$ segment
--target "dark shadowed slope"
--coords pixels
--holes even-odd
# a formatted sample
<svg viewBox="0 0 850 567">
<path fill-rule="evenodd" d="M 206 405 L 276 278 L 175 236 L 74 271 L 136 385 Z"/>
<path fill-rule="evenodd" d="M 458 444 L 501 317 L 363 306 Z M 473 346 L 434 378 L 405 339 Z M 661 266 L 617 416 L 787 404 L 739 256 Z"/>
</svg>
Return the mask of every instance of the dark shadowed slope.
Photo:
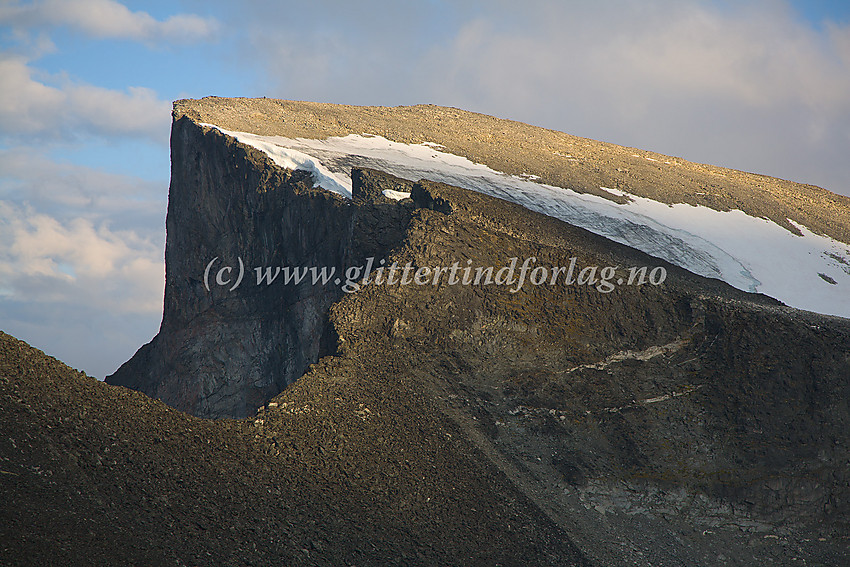
<svg viewBox="0 0 850 567">
<path fill-rule="evenodd" d="M 0 476 L 3 498 L 0 504 L 0 564 L 11 565 L 376 565 L 498 564 L 579 565 L 587 564 L 562 531 L 511 485 L 501 471 L 480 457 L 454 424 L 444 421 L 426 397 L 405 379 L 378 386 L 373 379 L 338 392 L 338 396 L 291 395 L 292 403 L 311 419 L 309 424 L 265 423 L 261 420 L 209 421 L 187 416 L 141 394 L 105 384 L 77 372 L 8 335 L 0 333 Z"/>
</svg>

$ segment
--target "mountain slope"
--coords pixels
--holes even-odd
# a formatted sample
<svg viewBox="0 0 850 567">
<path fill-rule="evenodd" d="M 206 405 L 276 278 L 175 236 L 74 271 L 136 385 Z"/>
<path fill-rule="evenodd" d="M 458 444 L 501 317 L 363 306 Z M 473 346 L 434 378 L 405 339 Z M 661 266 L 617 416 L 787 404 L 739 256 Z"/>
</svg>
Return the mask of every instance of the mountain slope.
<svg viewBox="0 0 850 567">
<path fill-rule="evenodd" d="M 0 481 L 4 497 L 0 506 L 0 562 L 5 565 L 375 565 L 494 564 L 585 565 L 585 561 L 559 529 L 547 519 L 492 466 L 478 457 L 452 424 L 439 422 L 428 401 L 402 383 L 381 384 L 381 402 L 374 403 L 376 384 L 367 382 L 344 389 L 307 398 L 292 391 L 292 403 L 309 408 L 300 423 L 263 424 L 263 420 L 211 421 L 190 417 L 136 392 L 110 386 L 75 371 L 10 336 L 0 333 L 0 418 L 2 426 Z M 364 420 L 357 412 L 366 402 L 374 413 Z"/>
<path fill-rule="evenodd" d="M 579 165 L 555 168 L 588 204 L 629 209 L 643 190 L 675 195 L 677 179 L 692 190 L 718 171 L 688 163 L 669 176 L 648 160 L 634 166 L 634 183 L 617 192 L 612 165 L 627 150 L 448 108 L 376 109 L 237 99 L 206 99 L 175 104 L 163 322 L 157 337 L 108 379 L 206 419 L 187 416 L 143 395 L 81 377 L 7 336 L 0 336 L 0 390 L 4 495 L 3 560 L 14 564 L 60 557 L 61 563 L 292 564 L 670 565 L 847 564 L 850 532 L 850 319 L 787 308 L 774 298 L 742 290 L 533 208 L 556 178 L 543 178 L 555 138 L 587 149 Z M 791 220 L 840 241 L 846 216 L 832 222 L 828 207 L 845 205 L 819 190 L 767 179 L 778 196 L 762 199 L 767 216 L 783 213 L 796 191 L 818 201 Z M 407 148 L 341 150 L 315 143 L 325 132 L 348 137 L 352 132 L 370 144 L 435 142 L 412 149 L 432 160 L 430 174 L 415 180 L 380 171 L 409 163 Z M 754 189 L 755 177 L 728 172 L 721 199 Z M 296 280 L 294 269 L 335 270 L 326 281 Z M 238 132 L 303 137 L 295 143 L 244 138 Z M 512 155 L 537 163 L 531 171 L 511 169 Z M 511 183 L 501 199 L 486 192 L 504 178 Z M 530 186 L 513 184 L 522 172 L 542 176 Z M 445 164 L 461 165 L 462 173 L 449 180 Z M 796 225 L 780 218 L 775 225 L 790 235 Z M 110 528 L 118 545 L 103 544 Z"/>
</svg>

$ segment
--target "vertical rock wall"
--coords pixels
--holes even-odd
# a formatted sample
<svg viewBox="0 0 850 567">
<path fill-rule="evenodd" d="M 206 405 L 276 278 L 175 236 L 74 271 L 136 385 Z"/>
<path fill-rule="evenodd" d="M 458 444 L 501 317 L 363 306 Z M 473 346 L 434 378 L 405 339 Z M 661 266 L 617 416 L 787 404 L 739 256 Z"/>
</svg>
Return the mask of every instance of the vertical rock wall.
<svg viewBox="0 0 850 567">
<path fill-rule="evenodd" d="M 327 308 L 343 294 L 338 286 L 283 285 L 280 280 L 258 287 L 254 266 L 327 266 L 342 270 L 350 248 L 353 218 L 351 201 L 312 186 L 310 174 L 288 171 L 275 166 L 266 155 L 180 115 L 173 123 L 171 139 L 172 169 L 167 219 L 166 282 L 163 319 L 158 335 L 106 381 L 139 390 L 177 408 L 200 417 L 244 417 L 301 375 L 309 364 L 316 361 L 326 346 Z M 236 281 L 241 258 L 244 268 L 243 282 L 234 290 L 214 283 L 219 270 L 230 265 L 232 272 L 222 272 L 222 281 Z M 207 265 L 216 258 L 209 271 L 209 292 L 203 278 Z"/>
</svg>

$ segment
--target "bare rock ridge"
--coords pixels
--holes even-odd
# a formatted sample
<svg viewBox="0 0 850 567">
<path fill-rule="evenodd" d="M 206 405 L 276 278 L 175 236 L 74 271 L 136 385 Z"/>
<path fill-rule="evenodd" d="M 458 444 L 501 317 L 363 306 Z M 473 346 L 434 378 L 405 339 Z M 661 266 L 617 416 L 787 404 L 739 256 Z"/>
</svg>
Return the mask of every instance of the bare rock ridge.
<svg viewBox="0 0 850 567">
<path fill-rule="evenodd" d="M 427 105 L 403 107 L 367 107 L 267 99 L 206 97 L 202 99 L 177 101 L 174 105 L 175 117 L 186 116 L 199 123 L 214 124 L 225 129 L 265 135 L 322 139 L 332 136 L 366 133 L 405 143 L 437 143 L 447 151 L 508 174 L 534 173 L 544 183 L 617 200 L 615 196 L 599 188 L 613 188 L 666 203 L 685 203 L 708 206 L 720 210 L 739 209 L 752 216 L 768 218 L 795 232 L 788 219 L 844 242 L 850 242 L 850 219 L 846 214 L 850 199 L 815 186 L 711 165 L 691 162 L 681 158 L 570 135 L 565 133 L 458 109 Z"/>
<path fill-rule="evenodd" d="M 406 564 L 714 565 L 789 564 L 799 557 L 811 564 L 840 565 L 850 561 L 850 320 L 791 309 L 768 297 L 745 293 L 566 223 L 486 195 L 426 180 L 403 180 L 370 168 L 352 170 L 353 200 L 314 187 L 310 174 L 278 168 L 269 157 L 204 124 L 265 134 L 312 137 L 368 132 L 400 141 L 431 141 L 507 173 L 523 173 L 527 162 L 550 183 L 598 192 L 598 186 L 619 186 L 654 198 L 738 208 L 788 224 L 785 217 L 848 242 L 848 200 L 813 187 L 680 161 L 668 168 L 633 159 L 631 150 L 451 109 L 427 106 L 397 109 L 361 108 L 249 99 L 207 99 L 176 102 L 172 135 L 172 173 L 167 224 L 165 308 L 159 334 L 106 381 L 143 392 L 193 416 L 246 418 L 238 420 L 201 421 L 154 404 L 147 434 L 163 437 L 167 421 L 180 431 L 201 428 L 214 446 L 165 437 L 169 449 L 144 462 L 157 475 L 173 464 L 190 485 L 220 466 L 238 468 L 238 488 L 223 479 L 229 497 L 216 510 L 239 517 L 240 553 L 249 553 L 254 524 L 234 502 L 256 497 L 263 515 L 291 536 L 283 543 L 263 528 L 260 539 L 292 562 L 385 564 L 391 558 Z M 341 273 L 372 258 L 401 266 L 499 266 L 529 257 L 548 272 L 565 265 L 612 267 L 625 278 L 629 267 L 662 267 L 668 277 L 659 285 L 625 285 L 604 293 L 592 285 L 448 285 L 366 285 L 350 295 L 339 285 L 257 283 L 254 266 L 327 267 Z M 176 501 L 193 493 L 184 486 L 153 483 L 133 503 L 154 538 L 159 512 L 148 505 L 148 497 Z M 46 389 L 30 385 L 3 398 L 27 424 L 38 420 L 20 407 Z M 129 410 L 106 404 L 118 424 L 146 397 L 124 394 Z M 290 502 L 278 511 L 267 499 L 276 482 Z M 216 466 L 173 463 L 196 450 Z M 111 400 L 119 394 L 85 385 L 86 399 Z M 4 387 L 31 376 L 15 361 Z M 396 202 L 383 196 L 386 189 L 411 193 L 411 198 Z M 319 514 L 299 512 L 313 491 Z M 45 443 L 80 445 L 77 437 L 53 439 L 45 433 Z M 101 456 L 108 433 L 89 442 Z M 117 435 L 140 451 L 148 441 Z M 234 287 L 241 259 L 247 283 Z M 366 519 L 379 527 L 361 532 L 356 527 Z M 122 501 L 117 487 L 103 502 Z M 221 533 L 205 524 L 207 542 Z M 180 506 L 178 518 L 199 518 Z M 390 552 L 376 551 L 375 542 L 392 545 Z M 209 281 L 220 273 L 228 286 Z"/>
</svg>

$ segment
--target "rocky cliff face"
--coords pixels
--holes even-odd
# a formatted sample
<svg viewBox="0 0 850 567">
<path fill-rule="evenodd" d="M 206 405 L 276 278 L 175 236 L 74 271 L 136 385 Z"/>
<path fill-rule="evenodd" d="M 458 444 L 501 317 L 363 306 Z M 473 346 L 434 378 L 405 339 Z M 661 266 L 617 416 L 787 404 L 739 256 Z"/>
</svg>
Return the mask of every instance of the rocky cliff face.
<svg viewBox="0 0 850 567">
<path fill-rule="evenodd" d="M 358 169 L 354 175 L 355 197 L 353 202 L 315 187 L 308 172 L 283 170 L 258 150 L 240 144 L 216 131 L 184 117 L 175 120 L 172 132 L 172 176 L 167 217 L 166 282 L 163 318 L 159 334 L 106 381 L 139 390 L 198 417 L 245 417 L 304 373 L 307 367 L 336 346 L 328 324 L 328 308 L 343 295 L 340 285 L 312 285 L 310 277 L 301 284 L 282 285 L 283 275 L 275 282 L 257 285 L 258 272 L 264 276 L 266 267 L 324 268 L 343 275 L 347 267 L 370 257 L 380 260 L 400 238 L 407 209 L 382 196 L 383 189 L 410 189 L 404 179 L 392 182 Z M 216 278 L 237 285 L 241 260 L 244 286 L 217 285 Z"/>
<path fill-rule="evenodd" d="M 337 288 L 317 286 L 269 286 L 268 290 L 246 285 L 231 292 L 228 286 L 213 285 L 208 293 L 203 277 L 209 262 L 214 279 L 225 265 L 235 270 L 220 279 L 236 282 L 241 257 L 248 281 L 257 276 L 243 262 L 248 261 L 264 266 L 343 266 L 352 229 L 352 206 L 342 198 L 321 190 L 314 190 L 308 174 L 279 169 L 261 152 L 238 145 L 218 132 L 184 118 L 175 121 L 172 133 L 172 175 L 167 221 L 165 309 L 159 335 L 113 375 L 107 382 L 138 389 L 177 408 L 201 417 L 246 416 L 297 378 L 322 354 L 328 307 L 342 295 Z"/>
<path fill-rule="evenodd" d="M 445 184 L 401 179 L 373 170 L 354 169 L 352 201 L 313 187 L 309 174 L 280 169 L 263 154 L 205 126 L 185 107 L 176 114 L 172 137 L 173 164 L 168 223 L 166 302 L 160 334 L 107 381 L 137 389 L 199 417 L 246 416 L 247 438 L 297 471 L 302 462 L 331 485 L 355 486 L 400 509 L 399 525 L 433 531 L 433 518 L 484 522 L 473 501 L 445 486 L 456 482 L 500 514 L 504 511 L 473 478 L 478 470 L 496 492 L 530 507 L 533 528 L 544 548 L 522 548 L 528 562 L 543 564 L 789 564 L 798 556 L 815 563 L 838 565 L 849 559 L 850 468 L 850 320 L 790 309 L 765 296 L 748 294 L 521 206 Z M 614 280 L 629 277 L 629 267 L 663 268 L 666 278 L 657 284 L 619 285 L 603 293 L 597 285 L 452 285 L 446 278 L 421 285 L 370 284 L 349 295 L 338 285 L 256 285 L 255 266 L 332 266 L 340 273 L 371 258 L 414 267 L 504 267 L 529 257 L 549 275 L 558 267 L 612 267 Z M 204 285 L 204 268 L 217 257 L 209 275 L 235 278 L 240 257 L 251 285 Z M 478 548 L 482 557 L 521 562 L 510 550 Z M 456 550 L 426 557 L 452 562 L 466 556 Z M 386 188 L 412 194 L 397 202 L 383 196 Z M 514 530 L 516 523 L 505 518 L 494 531 Z M 555 547 L 552 536 L 573 543 Z"/>
</svg>

